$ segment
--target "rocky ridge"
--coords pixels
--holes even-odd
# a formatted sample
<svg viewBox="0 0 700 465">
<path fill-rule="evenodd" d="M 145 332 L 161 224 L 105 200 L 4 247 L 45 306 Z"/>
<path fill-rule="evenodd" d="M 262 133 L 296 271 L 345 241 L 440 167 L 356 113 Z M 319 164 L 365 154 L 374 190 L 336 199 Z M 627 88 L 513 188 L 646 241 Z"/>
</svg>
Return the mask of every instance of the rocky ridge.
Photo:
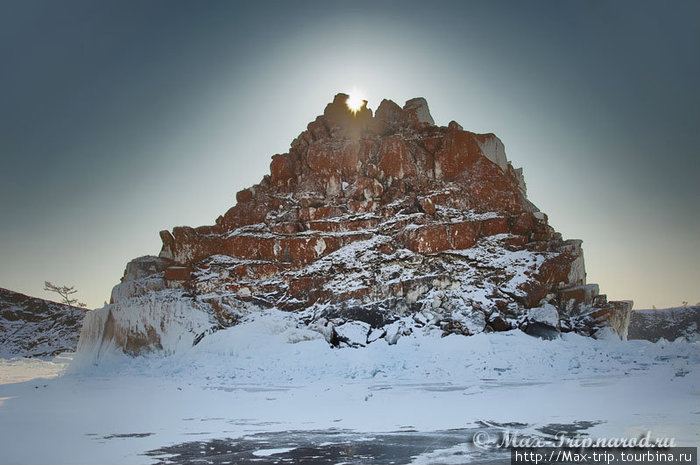
<svg viewBox="0 0 700 465">
<path fill-rule="evenodd" d="M 83 321 L 87 311 L 83 309 L 32 297 L 6 289 L 0 288 L 0 357 L 40 357 L 56 355 L 63 352 L 74 351 L 77 345 Z"/>
<path fill-rule="evenodd" d="M 548 217 L 527 200 L 523 173 L 507 160 L 503 143 L 493 134 L 477 134 L 464 130 L 454 120 L 446 127 L 435 126 L 424 98 L 410 99 L 403 107 L 384 99 L 374 113 L 365 105 L 355 113 L 348 108 L 346 94 L 339 94 L 292 143 L 288 153 L 272 156 L 270 172 L 260 183 L 236 193 L 236 204 L 211 226 L 179 227 L 160 233 L 163 244 L 159 257 L 141 257 L 129 263 L 107 306 L 89 314 L 80 340 L 84 350 L 99 353 L 110 347 L 132 354 L 158 349 L 173 351 L 195 344 L 209 333 L 254 316 L 257 309 L 274 307 L 296 314 L 300 324 L 314 328 L 333 346 L 362 346 L 381 339 L 393 345 L 402 335 L 418 330 L 467 335 L 520 328 L 531 334 L 549 338 L 568 330 L 591 336 L 613 332 L 625 339 L 632 306 L 630 301 L 607 302 L 595 284 L 587 284 L 581 240 L 564 240 L 548 223 Z"/>
<path fill-rule="evenodd" d="M 629 339 L 642 339 L 656 342 L 662 338 L 668 341 L 673 341 L 682 338 L 692 342 L 700 341 L 700 305 L 661 309 L 636 310 L 632 312 L 629 325 Z"/>
</svg>

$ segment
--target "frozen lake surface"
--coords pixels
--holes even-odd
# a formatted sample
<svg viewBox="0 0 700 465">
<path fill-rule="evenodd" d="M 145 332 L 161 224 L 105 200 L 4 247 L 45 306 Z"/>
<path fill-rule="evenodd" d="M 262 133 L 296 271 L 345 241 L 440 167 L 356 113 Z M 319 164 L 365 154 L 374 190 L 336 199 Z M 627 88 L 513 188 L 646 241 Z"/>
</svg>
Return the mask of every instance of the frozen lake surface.
<svg viewBox="0 0 700 465">
<path fill-rule="evenodd" d="M 330 349 L 323 339 L 300 337 L 298 330 L 279 322 L 255 322 L 216 333 L 185 353 L 135 358 L 115 357 L 96 366 L 65 354 L 52 360 L 18 359 L 0 361 L 0 463 L 210 463 L 301 464 L 344 463 L 451 464 L 510 461 L 509 452 L 492 446 L 503 433 L 553 440 L 560 431 L 569 437 L 638 437 L 650 431 L 652 438 L 673 438 L 678 446 L 696 446 L 700 441 L 700 345 L 687 342 L 599 341 L 571 334 L 552 341 L 537 340 L 520 332 L 440 337 L 418 334 L 402 338 L 396 346 L 379 343 L 360 349 Z"/>
</svg>

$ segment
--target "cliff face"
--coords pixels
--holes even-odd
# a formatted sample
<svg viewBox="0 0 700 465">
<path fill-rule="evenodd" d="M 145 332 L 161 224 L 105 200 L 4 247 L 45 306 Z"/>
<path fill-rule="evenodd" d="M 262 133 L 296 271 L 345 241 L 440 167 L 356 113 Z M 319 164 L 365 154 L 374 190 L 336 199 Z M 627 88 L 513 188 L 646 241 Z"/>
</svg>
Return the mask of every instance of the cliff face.
<svg viewBox="0 0 700 465">
<path fill-rule="evenodd" d="M 274 307 L 296 313 L 301 323 L 318 329 L 332 345 L 363 345 L 382 338 L 393 344 L 400 335 L 421 328 L 468 335 L 486 331 L 502 331 L 518 327 L 538 336 L 553 337 L 560 331 L 576 331 L 590 336 L 606 325 L 625 338 L 632 302 L 608 302 L 595 285 L 587 285 L 580 240 L 563 240 L 548 223 L 547 217 L 527 200 L 522 171 L 508 163 L 503 144 L 495 135 L 469 133 L 453 121 L 446 127 L 435 126 L 424 98 L 410 99 L 403 107 L 384 99 L 374 114 L 365 105 L 355 113 L 346 106 L 347 95 L 341 94 L 292 143 L 288 153 L 272 156 L 270 172 L 260 183 L 237 193 L 235 205 L 211 226 L 179 227 L 160 233 L 163 244 L 159 257 L 143 257 L 128 264 L 122 283 L 115 287 L 110 305 L 96 312 L 81 342 L 92 348 L 104 343 L 107 325 L 109 343 L 132 354 L 165 346 L 161 321 L 171 321 L 165 301 L 188 299 L 196 326 L 183 313 L 180 338 L 194 343 L 215 329 L 230 326 L 261 308 Z M 144 303 L 159 301 L 161 316 L 150 307 L 146 321 L 138 314 Z"/>
<path fill-rule="evenodd" d="M 69 351 L 75 351 L 86 310 L 36 298 L 5 289 L 0 288 L 0 357 L 32 357 L 49 356 Z"/>
</svg>

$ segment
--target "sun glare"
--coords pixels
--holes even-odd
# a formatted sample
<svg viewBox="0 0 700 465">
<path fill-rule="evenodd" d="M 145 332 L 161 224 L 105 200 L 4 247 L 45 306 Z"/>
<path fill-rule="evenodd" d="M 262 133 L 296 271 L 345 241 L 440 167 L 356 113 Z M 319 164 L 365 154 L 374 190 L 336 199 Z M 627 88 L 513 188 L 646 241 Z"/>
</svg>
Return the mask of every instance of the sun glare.
<svg viewBox="0 0 700 465">
<path fill-rule="evenodd" d="M 350 93 L 346 103 L 348 107 L 353 113 L 357 113 L 363 106 L 366 101 L 363 94 L 359 91 L 357 89 L 353 89 Z"/>
</svg>

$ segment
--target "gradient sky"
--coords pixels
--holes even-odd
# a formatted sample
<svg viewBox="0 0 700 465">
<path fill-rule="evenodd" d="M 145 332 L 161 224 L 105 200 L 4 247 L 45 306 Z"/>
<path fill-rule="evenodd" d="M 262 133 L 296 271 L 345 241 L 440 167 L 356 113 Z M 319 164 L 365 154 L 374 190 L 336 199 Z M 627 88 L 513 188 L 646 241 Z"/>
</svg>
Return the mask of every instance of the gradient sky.
<svg viewBox="0 0 700 465">
<path fill-rule="evenodd" d="M 372 110 L 386 97 L 402 105 L 410 97 L 425 96 L 437 125 L 456 120 L 467 130 L 497 133 L 515 167 L 523 166 L 530 200 L 550 216 L 550 224 L 567 238 L 583 238 L 589 282 L 598 283 L 610 299 L 634 299 L 638 308 L 671 306 L 700 300 L 700 7 L 699 1 L 482 1 L 394 3 L 358 2 L 186 2 L 174 1 L 122 2 L 0 0 L 0 286 L 37 296 L 50 297 L 42 288 L 45 280 L 77 286 L 80 298 L 92 307 L 102 306 L 130 258 L 160 252 L 159 229 L 210 224 L 235 203 L 235 192 L 259 181 L 268 171 L 271 154 L 286 152 L 291 142 L 340 90 L 363 89 Z"/>
</svg>

